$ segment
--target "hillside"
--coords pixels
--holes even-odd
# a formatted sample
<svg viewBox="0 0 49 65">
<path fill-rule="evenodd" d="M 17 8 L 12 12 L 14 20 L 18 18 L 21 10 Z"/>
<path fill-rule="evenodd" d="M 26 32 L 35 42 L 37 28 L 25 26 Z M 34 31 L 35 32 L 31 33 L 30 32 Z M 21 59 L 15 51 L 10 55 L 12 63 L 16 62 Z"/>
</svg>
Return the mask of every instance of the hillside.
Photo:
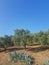
<svg viewBox="0 0 49 65">
<path fill-rule="evenodd" d="M 37 46 L 28 46 L 26 50 L 26 52 L 23 47 L 19 48 L 21 47 L 17 48 L 17 47 L 9 48 L 7 52 L 2 51 L 4 52 L 0 52 L 0 65 L 2 62 L 2 64 L 6 62 L 9 58 L 9 53 L 12 52 L 13 52 L 14 48 L 15 48 L 17 53 L 25 53 L 29 55 L 33 58 L 34 58 L 35 64 L 33 65 L 39 64 L 37 65 L 42 65 L 45 61 L 49 59 L 49 48 L 40 48 L 40 45 L 35 45 Z"/>
</svg>

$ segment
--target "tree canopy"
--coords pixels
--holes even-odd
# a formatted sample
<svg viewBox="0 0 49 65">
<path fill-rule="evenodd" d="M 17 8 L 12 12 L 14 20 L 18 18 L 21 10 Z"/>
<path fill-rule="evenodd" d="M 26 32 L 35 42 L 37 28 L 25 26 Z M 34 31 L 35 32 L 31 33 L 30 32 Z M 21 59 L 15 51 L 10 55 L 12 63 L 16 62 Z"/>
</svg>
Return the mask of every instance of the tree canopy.
<svg viewBox="0 0 49 65">
<path fill-rule="evenodd" d="M 40 44 L 41 45 L 49 45 L 49 29 L 46 31 L 42 31 L 35 33 L 34 34 L 29 31 L 30 30 L 21 29 L 17 29 L 14 31 L 14 35 L 9 36 L 7 35 L 3 36 L 5 37 L 0 37 L 0 47 L 6 48 L 10 46 L 16 46 L 14 45 L 19 46 L 24 46 L 25 50 L 26 49 L 26 45 L 30 45 L 34 43 L 35 42 Z"/>
</svg>

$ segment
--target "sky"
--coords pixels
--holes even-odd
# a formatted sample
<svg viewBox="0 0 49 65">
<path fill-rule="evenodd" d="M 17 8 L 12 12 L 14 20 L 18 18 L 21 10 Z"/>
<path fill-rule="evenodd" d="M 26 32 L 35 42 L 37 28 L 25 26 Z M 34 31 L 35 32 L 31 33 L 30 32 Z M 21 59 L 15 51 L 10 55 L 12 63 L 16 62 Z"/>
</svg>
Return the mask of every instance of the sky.
<svg viewBox="0 0 49 65">
<path fill-rule="evenodd" d="M 27 29 L 31 31 L 33 33 L 37 32 L 41 30 L 46 31 L 48 28 L 49 30 L 49 0 L 0 0 L 0 36 L 4 36 L 5 34 L 9 35 L 13 35 L 14 34 L 14 30 L 17 29 Z"/>
</svg>

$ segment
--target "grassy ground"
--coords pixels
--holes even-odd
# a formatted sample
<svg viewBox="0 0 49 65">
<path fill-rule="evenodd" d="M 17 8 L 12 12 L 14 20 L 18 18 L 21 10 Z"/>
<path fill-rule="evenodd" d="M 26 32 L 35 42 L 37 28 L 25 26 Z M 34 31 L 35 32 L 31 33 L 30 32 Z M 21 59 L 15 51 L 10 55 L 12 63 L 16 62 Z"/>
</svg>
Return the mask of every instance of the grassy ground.
<svg viewBox="0 0 49 65">
<path fill-rule="evenodd" d="M 40 46 L 39 45 L 36 45 L 36 46 L 29 46 L 27 47 L 26 52 L 23 47 L 20 48 L 20 47 L 13 47 L 13 48 L 9 48 L 7 49 L 8 51 L 6 52 L 5 51 L 0 52 L 0 64 L 5 65 L 5 63 L 8 60 L 9 61 L 9 53 L 14 51 L 14 48 L 16 50 L 17 53 L 25 53 L 33 57 L 32 58 L 34 58 L 35 64 L 34 65 L 37 65 L 38 64 L 38 65 L 42 65 L 45 61 L 49 59 L 49 47 L 46 48 L 40 48 Z M 7 63 L 7 65 L 14 65 L 14 64 L 11 63 Z M 19 64 L 19 62 L 17 64 L 18 65 L 18 64 L 21 65 L 21 63 Z M 26 64 L 23 64 L 23 65 L 26 65 Z M 1 50 L 1 49 L 0 50 Z M 15 65 L 16 65 L 16 64 Z"/>
</svg>

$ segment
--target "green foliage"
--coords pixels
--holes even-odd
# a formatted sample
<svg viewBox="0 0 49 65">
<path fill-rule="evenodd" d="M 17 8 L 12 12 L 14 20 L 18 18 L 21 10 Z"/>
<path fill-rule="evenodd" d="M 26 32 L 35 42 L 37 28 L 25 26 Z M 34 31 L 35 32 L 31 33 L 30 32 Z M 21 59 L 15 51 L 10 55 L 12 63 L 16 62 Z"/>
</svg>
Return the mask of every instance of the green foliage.
<svg viewBox="0 0 49 65">
<path fill-rule="evenodd" d="M 47 43 L 49 46 L 49 35 L 47 35 Z"/>
<path fill-rule="evenodd" d="M 5 35 L 4 37 L 0 37 L 0 47 L 2 47 L 6 49 L 7 47 L 12 46 L 24 46 L 25 50 L 26 48 L 27 47 L 25 46 L 30 45 L 35 42 L 40 44 L 41 45 L 49 45 L 49 30 L 48 30 L 45 32 L 41 31 L 33 34 L 29 32 L 31 31 L 22 29 L 17 29 L 13 32 L 15 32 L 13 36 L 11 36 Z"/>
<path fill-rule="evenodd" d="M 14 44 L 17 45 L 24 46 L 25 50 L 26 49 L 26 45 L 27 45 L 32 41 L 31 37 L 32 39 L 30 31 L 22 29 L 18 29 L 14 31 L 16 32 L 15 33 L 13 39 L 14 37 Z"/>
<path fill-rule="evenodd" d="M 0 47 L 2 47 L 6 50 L 7 47 L 12 46 L 13 46 L 13 44 L 11 40 L 11 36 L 5 35 L 4 37 L 0 37 Z"/>
<path fill-rule="evenodd" d="M 42 31 L 39 32 L 34 34 L 33 40 L 41 45 L 49 45 L 49 31 L 44 32 Z"/>
<path fill-rule="evenodd" d="M 20 53 L 13 52 L 15 53 L 11 53 L 10 56 L 11 62 L 16 63 L 14 62 L 18 62 L 18 60 L 22 61 L 27 63 L 27 65 L 32 65 L 34 61 L 33 60 L 31 57 L 23 53 L 20 54 Z"/>
</svg>

